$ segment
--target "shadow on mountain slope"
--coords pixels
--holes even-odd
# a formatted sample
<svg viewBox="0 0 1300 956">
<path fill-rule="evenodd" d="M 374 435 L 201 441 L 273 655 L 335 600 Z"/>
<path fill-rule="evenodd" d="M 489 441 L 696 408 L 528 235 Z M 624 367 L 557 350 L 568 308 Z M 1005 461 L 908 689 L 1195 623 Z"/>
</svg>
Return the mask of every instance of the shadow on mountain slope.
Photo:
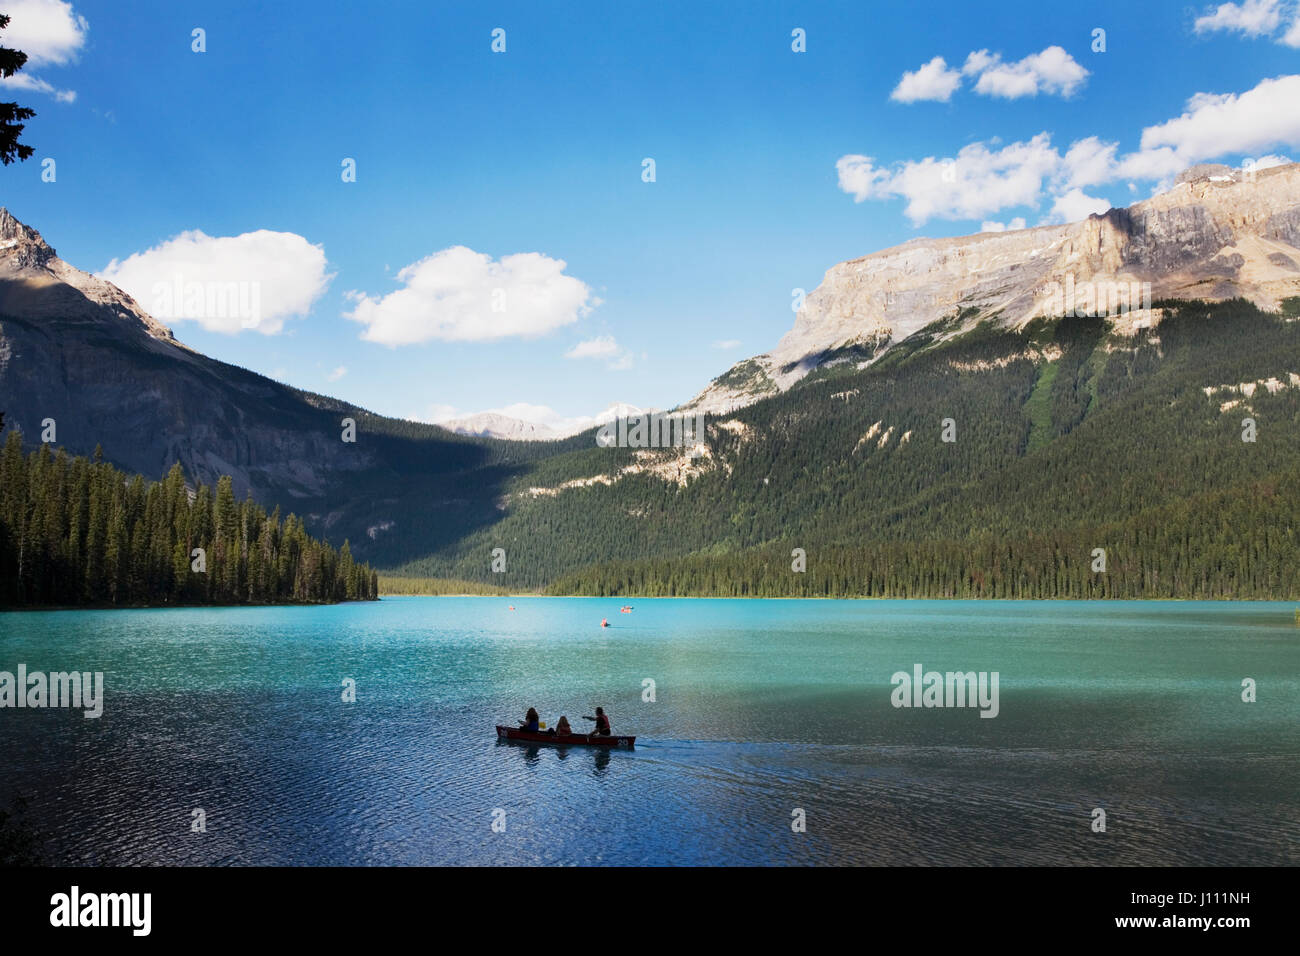
<svg viewBox="0 0 1300 956">
<path fill-rule="evenodd" d="M 92 300 L 65 283 L 0 278 L 0 401 L 9 425 L 37 441 L 52 433 L 53 444 L 74 454 L 92 454 L 97 445 L 114 465 L 157 480 L 178 460 L 192 481 L 213 484 L 224 473 L 232 476 L 237 493 L 303 516 L 310 530 L 337 544 L 349 537 L 359 558 L 394 561 L 440 548 L 500 518 L 496 504 L 508 480 L 532 457 L 548 454 L 548 449 L 455 435 L 435 426 L 386 418 L 341 401 L 298 390 L 247 370 L 211 359 L 145 327 L 129 312 Z M 345 418 L 355 421 L 355 441 L 345 441 Z"/>
</svg>

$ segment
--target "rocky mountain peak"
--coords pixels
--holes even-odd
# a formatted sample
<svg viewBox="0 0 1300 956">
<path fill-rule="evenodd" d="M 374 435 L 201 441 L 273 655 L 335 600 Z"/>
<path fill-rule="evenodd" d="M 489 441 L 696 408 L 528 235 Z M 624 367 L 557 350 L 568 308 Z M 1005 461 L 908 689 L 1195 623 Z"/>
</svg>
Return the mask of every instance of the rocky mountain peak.
<svg viewBox="0 0 1300 956">
<path fill-rule="evenodd" d="M 45 241 L 38 232 L 19 221 L 4 207 L 0 207 L 0 255 L 8 259 L 20 268 L 42 267 L 56 257 L 56 253 Z"/>
<path fill-rule="evenodd" d="M 0 312 L 32 318 L 64 319 L 77 318 L 89 321 L 107 322 L 120 332 L 142 331 L 151 338 L 171 343 L 174 339 L 171 330 L 148 314 L 133 298 L 109 282 L 75 268 L 60 258 L 38 232 L 17 219 L 5 208 L 0 208 Z"/>
<path fill-rule="evenodd" d="M 807 296 L 792 328 L 771 351 L 739 363 L 682 407 L 720 414 L 789 388 L 814 369 L 835 362 L 869 363 L 913 333 L 944 321 L 942 336 L 956 335 L 984 320 L 1016 328 L 1035 318 L 1059 315 L 1062 301 L 1074 301 L 1073 289 L 1139 290 L 1145 299 L 1191 299 L 1215 301 L 1242 296 L 1265 310 L 1276 310 L 1284 298 L 1300 295 L 1300 163 L 1257 170 L 1236 170 L 1220 165 L 1201 165 L 1185 170 L 1171 190 L 1134 204 L 1072 223 L 940 239 L 918 239 L 831 267 L 818 287 Z"/>
<path fill-rule="evenodd" d="M 492 412 L 483 412 L 461 418 L 439 422 L 440 426 L 457 434 L 472 436 L 524 441 L 541 441 L 554 440 L 562 437 L 557 431 L 543 424 L 534 423 Z"/>
<path fill-rule="evenodd" d="M 1235 181 L 1239 179 L 1240 171 L 1235 170 L 1231 167 L 1221 164 L 1200 164 L 1188 168 L 1176 177 L 1175 184 L 1180 185 L 1184 183 L 1208 180 L 1217 181 Z"/>
</svg>

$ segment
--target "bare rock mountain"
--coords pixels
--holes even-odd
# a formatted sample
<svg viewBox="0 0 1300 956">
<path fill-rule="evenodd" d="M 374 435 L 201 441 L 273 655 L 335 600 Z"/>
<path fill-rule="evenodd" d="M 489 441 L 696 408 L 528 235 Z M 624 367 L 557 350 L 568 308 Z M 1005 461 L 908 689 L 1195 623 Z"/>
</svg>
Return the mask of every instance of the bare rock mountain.
<svg viewBox="0 0 1300 956">
<path fill-rule="evenodd" d="M 1300 294 L 1300 163 L 1246 173 L 1223 166 L 1197 166 L 1181 175 L 1173 189 L 1145 201 L 1073 223 L 945 239 L 922 238 L 832 267 L 805 301 L 792 328 L 771 351 L 737 364 L 684 406 L 720 414 L 792 386 L 812 370 L 833 361 L 869 362 L 914 333 L 947 318 L 942 334 L 954 335 L 985 319 L 1016 327 L 1038 316 L 1060 315 L 1063 307 L 1105 313 L 1096 300 L 1114 302 L 1115 290 L 1124 296 L 1136 287 L 1152 297 L 1219 300 L 1241 296 L 1273 311 L 1282 299 Z"/>
<path fill-rule="evenodd" d="M 563 437 L 559 432 L 543 424 L 535 423 L 492 412 L 483 412 L 461 418 L 444 421 L 439 423 L 444 428 L 456 434 L 520 441 L 545 441 L 556 440 Z"/>
<path fill-rule="evenodd" d="M 484 412 L 440 422 L 439 426 L 456 434 L 512 441 L 558 441 L 614 420 L 640 414 L 655 409 L 644 409 L 624 402 L 614 402 L 597 415 L 572 419 L 555 427 L 524 420 L 494 412 Z"/>
<path fill-rule="evenodd" d="M 249 371 L 210 359 L 177 342 L 170 330 L 147 314 L 134 299 L 113 285 L 63 262 L 38 233 L 0 208 L 0 403 L 8 426 L 23 430 L 30 448 L 41 437 L 46 421 L 53 421 L 55 446 L 85 455 L 98 444 L 117 465 L 157 479 L 178 460 L 193 477 L 210 483 L 223 474 L 232 475 L 238 495 L 250 490 L 267 501 L 321 496 L 327 490 L 330 475 L 373 467 L 375 451 L 363 443 L 343 444 L 337 422 L 349 405 L 298 391 Z"/>
</svg>

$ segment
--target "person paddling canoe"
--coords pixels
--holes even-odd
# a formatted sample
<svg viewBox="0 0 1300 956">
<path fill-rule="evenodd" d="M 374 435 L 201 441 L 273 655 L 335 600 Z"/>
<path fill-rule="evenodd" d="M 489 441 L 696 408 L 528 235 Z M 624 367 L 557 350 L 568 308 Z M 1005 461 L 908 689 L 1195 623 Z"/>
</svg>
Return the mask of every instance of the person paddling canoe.
<svg viewBox="0 0 1300 956">
<path fill-rule="evenodd" d="M 602 707 L 597 706 L 596 709 L 596 716 L 584 715 L 584 719 L 595 721 L 596 726 L 593 732 L 595 735 L 608 736 L 611 734 L 610 722 Z"/>
<path fill-rule="evenodd" d="M 535 708 L 530 707 L 527 712 L 525 721 L 520 722 L 521 729 L 536 733 L 539 731 L 539 715 Z"/>
</svg>

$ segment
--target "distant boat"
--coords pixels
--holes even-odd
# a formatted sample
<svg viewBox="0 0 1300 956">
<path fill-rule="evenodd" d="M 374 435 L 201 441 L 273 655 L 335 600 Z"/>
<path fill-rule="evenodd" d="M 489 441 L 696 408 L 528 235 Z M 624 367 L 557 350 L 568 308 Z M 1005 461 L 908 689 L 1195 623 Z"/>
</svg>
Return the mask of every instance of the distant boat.
<svg viewBox="0 0 1300 956">
<path fill-rule="evenodd" d="M 632 613 L 632 606 L 625 606 L 620 609 L 620 613 Z M 1298 616 L 1300 616 L 1300 612 L 1298 612 Z"/>
</svg>

